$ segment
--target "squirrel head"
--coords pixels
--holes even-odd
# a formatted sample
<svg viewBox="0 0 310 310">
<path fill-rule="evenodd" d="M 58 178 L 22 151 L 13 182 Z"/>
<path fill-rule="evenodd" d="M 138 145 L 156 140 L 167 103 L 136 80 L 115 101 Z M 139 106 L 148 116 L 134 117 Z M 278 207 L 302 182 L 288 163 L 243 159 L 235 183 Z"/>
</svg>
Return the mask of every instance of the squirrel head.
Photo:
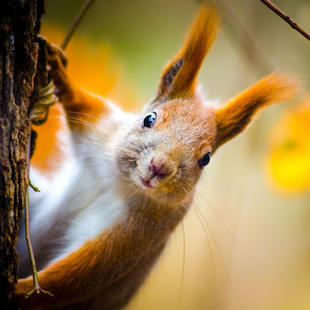
<svg viewBox="0 0 310 310">
<path fill-rule="evenodd" d="M 118 156 L 118 160 L 121 171 L 128 177 L 133 184 L 146 195 L 157 201 L 171 205 L 176 204 L 191 198 L 202 171 L 209 162 L 211 156 L 219 146 L 243 131 L 250 122 L 254 114 L 265 105 L 288 98 L 293 94 L 295 89 L 294 84 L 285 76 L 274 74 L 269 75 L 241 94 L 230 100 L 219 109 L 205 103 L 196 91 L 197 76 L 202 63 L 215 38 L 219 20 L 214 9 L 202 6 L 199 13 L 190 30 L 184 45 L 179 52 L 163 71 L 156 96 L 144 109 L 142 115 L 138 116 L 134 123 L 128 131 L 121 143 L 121 151 Z"/>
</svg>

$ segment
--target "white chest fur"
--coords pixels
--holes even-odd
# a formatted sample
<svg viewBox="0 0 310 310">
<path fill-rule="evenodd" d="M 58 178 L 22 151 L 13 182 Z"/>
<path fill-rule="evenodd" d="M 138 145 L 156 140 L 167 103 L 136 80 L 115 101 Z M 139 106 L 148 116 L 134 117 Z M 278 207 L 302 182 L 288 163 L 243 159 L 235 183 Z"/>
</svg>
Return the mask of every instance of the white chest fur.
<svg viewBox="0 0 310 310">
<path fill-rule="evenodd" d="M 54 247 L 53 260 L 57 260 L 82 246 L 84 242 L 97 236 L 122 218 L 126 213 L 126 203 L 119 191 L 118 185 L 119 181 L 118 167 L 114 158 L 111 144 L 115 139 L 118 131 L 116 127 L 120 120 L 123 124 L 126 117 L 130 119 L 132 115 L 126 115 L 117 109 L 105 127 L 98 128 L 86 136 L 73 135 L 73 142 L 76 156 L 72 156 L 64 165 L 55 176 L 52 181 L 48 181 L 33 169 L 31 173 L 32 182 L 41 189 L 41 193 L 31 193 L 30 197 L 31 213 L 31 227 L 32 241 L 35 249 L 39 255 L 41 249 L 48 247 L 51 251 Z M 25 242 L 18 246 L 22 262 L 27 253 Z M 42 264 L 45 264 L 51 259 L 49 257 Z M 98 140 L 98 132 L 100 137 Z"/>
<path fill-rule="evenodd" d="M 109 162 L 102 161 L 100 170 L 105 171 L 105 178 L 101 173 L 101 179 L 94 175 L 89 167 L 82 162 L 73 160 L 62 169 L 60 174 L 56 176 L 52 183 L 45 182 L 45 186 L 35 177 L 36 173 L 32 173 L 34 182 L 39 185 L 42 191 L 41 198 L 35 197 L 36 193 L 31 195 L 34 199 L 30 203 L 37 201 L 34 206 L 31 223 L 32 241 L 35 248 L 39 251 L 47 243 L 51 243 L 49 246 L 57 245 L 58 250 L 54 257 L 55 259 L 79 248 L 87 240 L 93 238 L 115 223 L 124 213 L 125 205 L 117 191 L 117 180 L 113 175 L 113 165 Z M 53 237 L 55 231 L 61 231 L 54 239 Z"/>
</svg>

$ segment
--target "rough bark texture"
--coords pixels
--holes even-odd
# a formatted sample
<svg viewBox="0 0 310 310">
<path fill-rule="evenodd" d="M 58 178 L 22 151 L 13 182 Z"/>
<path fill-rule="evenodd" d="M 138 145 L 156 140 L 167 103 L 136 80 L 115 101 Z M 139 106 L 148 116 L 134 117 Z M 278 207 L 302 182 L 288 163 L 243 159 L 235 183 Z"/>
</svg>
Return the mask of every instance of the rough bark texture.
<svg viewBox="0 0 310 310">
<path fill-rule="evenodd" d="M 15 249 L 19 224 L 25 202 L 26 191 L 28 190 L 27 169 L 27 148 L 31 127 L 31 123 L 28 117 L 29 113 L 30 99 L 33 90 L 35 77 L 37 69 L 38 48 L 37 37 L 40 17 L 43 11 L 43 0 L 3 0 L 0 5 L 0 123 L 0 301 L 1 309 L 11 309 L 15 307 L 10 302 L 17 276 L 17 267 L 18 259 Z"/>
</svg>

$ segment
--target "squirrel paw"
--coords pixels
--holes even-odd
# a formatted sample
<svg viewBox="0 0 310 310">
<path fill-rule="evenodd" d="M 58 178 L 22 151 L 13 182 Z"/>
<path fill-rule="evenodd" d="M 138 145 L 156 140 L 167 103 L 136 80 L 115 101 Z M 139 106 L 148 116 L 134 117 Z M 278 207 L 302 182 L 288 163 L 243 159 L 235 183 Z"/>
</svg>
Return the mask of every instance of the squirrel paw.
<svg viewBox="0 0 310 310">
<path fill-rule="evenodd" d="M 73 93 L 73 89 L 69 78 L 66 71 L 67 59 L 62 49 L 54 44 L 47 43 L 47 54 L 48 68 L 47 68 L 49 76 L 54 82 L 55 86 L 55 93 L 59 98 L 62 103 L 64 98 L 71 97 Z"/>
<path fill-rule="evenodd" d="M 40 88 L 36 98 L 33 99 L 33 105 L 30 114 L 30 120 L 31 118 L 33 124 L 38 125 L 40 125 L 44 123 L 47 119 L 49 111 L 49 107 L 53 105 L 58 102 L 58 98 L 55 94 L 55 89 L 53 81 L 52 80 L 45 86 Z"/>
<path fill-rule="evenodd" d="M 65 55 L 63 50 L 61 48 L 54 44 L 52 44 L 47 41 L 46 42 L 47 50 L 49 62 L 57 61 L 56 62 L 54 62 L 59 64 L 58 60 L 60 60 L 62 66 L 65 67 L 66 67 L 68 62 L 67 59 L 66 55 Z"/>
<path fill-rule="evenodd" d="M 38 288 L 34 288 L 34 289 L 25 294 L 25 299 L 27 299 L 31 297 L 34 293 L 37 294 L 44 294 L 49 296 L 54 297 L 54 293 L 53 295 L 51 292 L 44 290 L 39 287 Z"/>
</svg>

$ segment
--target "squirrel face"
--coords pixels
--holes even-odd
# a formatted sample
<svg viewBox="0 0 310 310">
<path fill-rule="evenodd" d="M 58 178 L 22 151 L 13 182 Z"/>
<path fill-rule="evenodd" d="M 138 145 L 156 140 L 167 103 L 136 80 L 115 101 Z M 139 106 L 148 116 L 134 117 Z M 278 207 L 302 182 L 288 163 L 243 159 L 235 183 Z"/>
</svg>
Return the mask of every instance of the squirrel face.
<svg viewBox="0 0 310 310">
<path fill-rule="evenodd" d="M 134 186 L 130 190 L 134 194 L 138 191 L 154 200 L 171 206 L 192 200 L 195 185 L 198 181 L 203 167 L 209 162 L 211 153 L 215 152 L 217 148 L 243 131 L 251 121 L 256 112 L 266 105 L 291 97 L 295 90 L 294 84 L 285 76 L 272 74 L 263 79 L 247 90 L 230 100 L 220 108 L 211 107 L 204 104 L 197 91 L 197 77 L 204 58 L 214 41 L 219 20 L 214 10 L 203 6 L 200 11 L 190 30 L 186 40 L 179 52 L 168 64 L 163 70 L 155 99 L 144 108 L 144 113 L 136 119 L 118 142 L 118 152 L 116 157 L 120 171 L 125 178 L 127 187 Z"/>
<path fill-rule="evenodd" d="M 198 98 L 177 99 L 158 104 L 151 104 L 142 115 L 138 117 L 131 129 L 127 132 L 119 147 L 118 158 L 119 167 L 122 173 L 136 188 L 147 196 L 162 203 L 173 204 L 182 202 L 191 193 L 200 176 L 202 169 L 207 163 L 207 158 L 212 151 L 212 146 L 214 142 L 216 129 L 215 114 L 213 108 L 206 105 Z"/>
</svg>

